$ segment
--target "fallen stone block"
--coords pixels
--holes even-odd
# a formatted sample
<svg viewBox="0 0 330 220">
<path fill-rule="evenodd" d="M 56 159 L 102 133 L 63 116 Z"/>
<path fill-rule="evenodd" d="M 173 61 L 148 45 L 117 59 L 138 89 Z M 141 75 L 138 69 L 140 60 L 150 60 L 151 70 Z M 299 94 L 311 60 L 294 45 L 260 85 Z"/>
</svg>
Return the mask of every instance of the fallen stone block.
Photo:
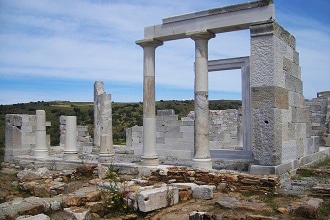
<svg viewBox="0 0 330 220">
<path fill-rule="evenodd" d="M 30 216 L 32 215 L 21 216 L 16 218 L 16 220 L 50 220 L 50 217 L 46 216 L 48 215 L 42 214 L 37 214 L 39 215 Z"/>
<path fill-rule="evenodd" d="M 261 215 L 247 215 L 246 218 L 246 220 L 278 220 L 278 218 L 274 217 L 265 216 Z"/>
<path fill-rule="evenodd" d="M 323 202 L 323 200 L 318 198 L 314 198 L 308 197 L 299 202 L 295 202 L 291 203 L 289 209 L 289 213 L 298 217 L 301 217 L 311 219 L 315 219 L 318 217 L 320 208 Z"/>
<path fill-rule="evenodd" d="M 178 195 L 178 190 L 176 187 L 170 186 L 166 186 L 168 187 L 162 187 L 149 189 L 142 191 L 137 194 L 137 201 L 138 209 L 142 212 L 149 212 L 158 209 L 170 206 L 178 203 L 179 198 Z"/>
<path fill-rule="evenodd" d="M 272 210 L 272 208 L 268 207 L 267 204 L 260 202 L 258 202 L 240 201 L 233 197 L 220 197 L 216 204 L 223 208 L 233 209 L 237 209 L 250 211 L 265 212 L 271 212 Z"/>
<path fill-rule="evenodd" d="M 90 214 L 89 210 L 79 207 L 68 207 L 70 208 L 65 208 L 64 211 L 68 213 L 72 216 L 77 220 L 91 220 L 91 212 Z"/>
<path fill-rule="evenodd" d="M 216 188 L 215 186 L 209 185 L 200 185 L 193 189 L 193 193 L 192 194 L 193 198 L 200 199 L 208 200 L 213 198 L 213 192 Z"/>
<path fill-rule="evenodd" d="M 330 196 L 330 184 L 317 184 L 317 185 L 312 187 L 311 190 L 313 194 L 325 196 Z"/>
<path fill-rule="evenodd" d="M 44 198 L 34 197 L 30 197 L 28 198 L 18 198 L 12 201 L 3 203 L 0 204 L 0 220 L 7 219 L 14 219 L 19 216 L 27 215 L 31 215 L 31 216 L 49 212 L 56 209 L 54 205 L 55 203 L 59 205 L 60 207 L 60 203 L 59 199 L 61 198 Z"/>
<path fill-rule="evenodd" d="M 205 220 L 210 219 L 208 215 L 207 216 L 207 212 L 201 212 L 195 211 L 189 214 L 189 220 Z"/>
<path fill-rule="evenodd" d="M 28 181 L 41 179 L 47 176 L 50 172 L 47 168 L 43 167 L 44 168 L 40 168 L 36 171 L 27 170 L 23 170 L 17 173 L 17 176 L 19 180 L 23 182 L 24 181 Z"/>
</svg>

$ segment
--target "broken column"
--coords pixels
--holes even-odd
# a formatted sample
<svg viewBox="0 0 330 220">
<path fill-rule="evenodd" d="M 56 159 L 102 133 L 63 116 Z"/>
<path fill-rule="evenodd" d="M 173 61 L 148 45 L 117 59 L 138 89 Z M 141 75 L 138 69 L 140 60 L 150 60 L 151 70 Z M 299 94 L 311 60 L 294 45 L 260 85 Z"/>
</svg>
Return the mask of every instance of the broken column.
<svg viewBox="0 0 330 220">
<path fill-rule="evenodd" d="M 65 148 L 64 152 L 63 159 L 67 161 L 78 160 L 79 158 L 77 144 L 77 117 L 75 116 L 65 116 L 66 123 L 65 134 Z"/>
<path fill-rule="evenodd" d="M 100 143 L 101 125 L 100 126 L 101 121 L 100 114 L 100 109 L 101 105 L 100 100 L 100 95 L 105 93 L 104 90 L 104 83 L 101 81 L 96 81 L 94 85 L 94 136 L 93 140 L 94 140 L 95 153 L 99 153 Z"/>
<path fill-rule="evenodd" d="M 106 94 L 104 93 L 100 95 L 100 118 L 102 119 L 100 125 L 100 151 L 98 160 L 102 163 L 111 162 L 113 159 L 114 154 L 113 150 L 113 146 L 112 125 L 112 115 L 111 98 L 110 94 Z"/>
<path fill-rule="evenodd" d="M 192 167 L 199 168 L 212 169 L 212 163 L 210 155 L 209 138 L 209 118 L 208 95 L 208 40 L 215 37 L 215 34 L 207 31 L 200 31 L 202 32 L 192 33 L 188 35 L 195 41 L 195 107 L 194 142 L 194 157 L 192 163 Z"/>
<path fill-rule="evenodd" d="M 36 110 L 36 133 L 35 138 L 36 136 L 36 142 L 34 152 L 34 157 L 37 158 L 41 159 L 45 159 L 49 157 L 47 144 L 46 129 L 46 114 L 44 110 Z"/>
<path fill-rule="evenodd" d="M 135 42 L 142 47 L 144 52 L 144 66 L 143 70 L 144 74 L 143 103 L 143 154 L 141 157 L 143 165 L 150 166 L 154 166 L 159 165 L 159 160 L 156 151 L 156 126 L 155 103 L 155 49 L 159 46 L 163 44 L 163 42 L 153 39 L 151 40 L 143 40 Z"/>
</svg>

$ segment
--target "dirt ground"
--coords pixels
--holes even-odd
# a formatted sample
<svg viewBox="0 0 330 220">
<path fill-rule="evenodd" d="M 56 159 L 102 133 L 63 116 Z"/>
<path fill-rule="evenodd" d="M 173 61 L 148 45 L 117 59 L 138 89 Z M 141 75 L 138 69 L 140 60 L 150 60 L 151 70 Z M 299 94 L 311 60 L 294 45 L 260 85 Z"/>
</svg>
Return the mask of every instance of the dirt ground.
<svg viewBox="0 0 330 220">
<path fill-rule="evenodd" d="M 318 212 L 318 216 L 313 219 L 326 220 L 330 219 L 330 195 L 314 195 L 308 188 L 302 191 L 294 192 L 260 193 L 244 192 L 229 192 L 225 193 L 217 191 L 214 194 L 213 198 L 209 200 L 191 199 L 187 201 L 179 203 L 173 206 L 155 211 L 147 214 L 142 213 L 138 213 L 128 216 L 109 217 L 104 219 L 148 219 L 157 220 L 155 219 L 168 220 L 177 219 L 182 220 L 189 219 L 189 214 L 195 211 L 200 212 L 208 212 L 204 219 L 252 219 L 257 220 L 266 219 L 311 219 L 308 215 L 301 217 L 305 215 L 296 216 L 291 213 L 286 213 L 287 208 L 308 196 L 310 197 L 323 199 L 322 206 Z M 16 197 L 27 197 L 27 194 L 20 191 L 16 174 L 18 170 L 11 168 L 2 168 L 0 171 L 0 203 L 8 201 Z M 303 182 L 312 178 L 316 183 L 330 184 L 330 172 L 322 172 L 330 169 L 330 158 L 328 160 L 313 168 L 302 170 L 293 178 L 299 182 Z M 226 208 L 222 207 L 217 203 L 220 197 L 228 197 L 235 198 L 246 205 L 239 208 Z M 51 219 L 65 219 L 69 220 L 73 218 L 62 212 L 57 212 L 50 215 Z M 91 219 L 102 219 L 94 216 L 93 215 Z M 320 176 L 318 171 L 322 171 Z"/>
</svg>

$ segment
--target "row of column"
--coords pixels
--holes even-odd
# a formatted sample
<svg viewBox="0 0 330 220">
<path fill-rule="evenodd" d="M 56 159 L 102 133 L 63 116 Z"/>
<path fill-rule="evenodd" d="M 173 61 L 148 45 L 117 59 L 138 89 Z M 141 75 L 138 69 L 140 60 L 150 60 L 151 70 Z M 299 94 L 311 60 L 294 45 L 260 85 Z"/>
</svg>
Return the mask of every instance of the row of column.
<svg viewBox="0 0 330 220">
<path fill-rule="evenodd" d="M 191 165 L 195 168 L 199 168 L 212 169 L 212 163 L 210 155 L 209 140 L 209 125 L 208 120 L 209 116 L 208 97 L 208 40 L 215 37 L 214 33 L 207 31 L 203 31 L 186 34 L 195 42 L 195 81 L 194 85 L 195 107 L 194 146 L 194 157 Z M 144 64 L 143 71 L 144 75 L 143 94 L 143 146 L 142 164 L 147 166 L 160 164 L 158 158 L 156 151 L 156 125 L 155 102 L 155 49 L 164 43 L 155 39 L 138 41 L 136 43 L 142 47 L 144 52 Z"/>
<path fill-rule="evenodd" d="M 110 162 L 113 157 L 112 126 L 111 105 L 111 100 L 110 96 L 105 94 L 106 95 L 102 96 L 104 103 L 108 103 L 101 112 L 106 116 L 106 119 L 102 125 L 101 130 L 100 145 L 99 162 Z M 72 161 L 79 160 L 78 150 L 77 143 L 77 120 L 76 116 L 65 116 L 66 123 L 65 134 L 65 148 L 63 158 L 66 161 Z M 36 110 L 36 143 L 34 151 L 34 157 L 40 159 L 47 159 L 49 156 L 49 151 L 47 146 L 46 125 L 46 114 L 44 110 Z"/>
</svg>

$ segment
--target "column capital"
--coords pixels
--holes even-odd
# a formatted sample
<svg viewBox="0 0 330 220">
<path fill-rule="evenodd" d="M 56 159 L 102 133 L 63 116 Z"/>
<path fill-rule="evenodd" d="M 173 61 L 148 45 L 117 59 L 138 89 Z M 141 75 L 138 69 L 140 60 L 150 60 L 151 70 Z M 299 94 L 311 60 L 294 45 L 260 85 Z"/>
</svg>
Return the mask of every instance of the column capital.
<svg viewBox="0 0 330 220">
<path fill-rule="evenodd" d="M 186 33 L 186 37 L 187 36 L 194 40 L 200 40 L 205 39 L 203 40 L 208 40 L 215 37 L 215 34 L 212 32 L 208 30 L 204 30 L 200 31 L 195 31 Z"/>
<path fill-rule="evenodd" d="M 153 38 L 151 39 L 145 39 L 136 41 L 135 43 L 140 46 L 144 48 L 145 47 L 153 47 L 155 48 L 159 46 L 163 45 L 163 41 L 161 41 Z"/>
</svg>

